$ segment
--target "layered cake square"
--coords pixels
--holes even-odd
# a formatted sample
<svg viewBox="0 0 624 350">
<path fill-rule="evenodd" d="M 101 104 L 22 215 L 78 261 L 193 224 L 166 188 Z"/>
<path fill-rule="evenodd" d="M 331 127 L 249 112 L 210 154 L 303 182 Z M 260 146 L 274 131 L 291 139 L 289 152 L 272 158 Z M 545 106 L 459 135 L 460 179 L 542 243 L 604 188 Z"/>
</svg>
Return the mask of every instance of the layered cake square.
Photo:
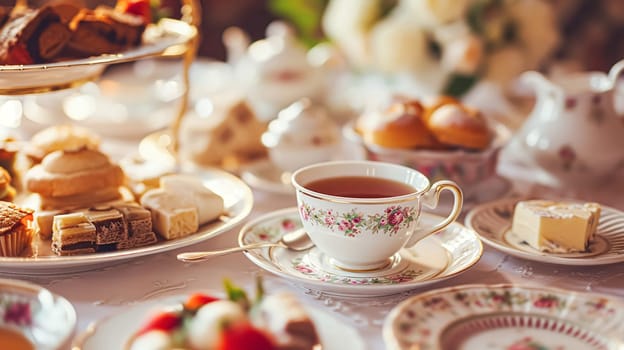
<svg viewBox="0 0 624 350">
<path fill-rule="evenodd" d="M 96 232 L 96 251 L 107 251 L 116 249 L 116 244 L 128 239 L 128 230 L 123 216 L 121 212 L 111 207 L 94 207 L 96 208 L 91 208 L 85 212 L 85 215 L 90 222 L 95 226 Z"/>
<path fill-rule="evenodd" d="M 52 250 L 56 255 L 73 255 L 89 253 L 94 253 L 96 250 L 96 228 L 87 218 L 83 212 L 57 215 L 53 218 Z"/>
<path fill-rule="evenodd" d="M 157 242 L 157 238 L 152 228 L 152 220 L 150 211 L 134 203 L 127 203 L 114 206 L 121 213 L 127 225 L 128 238 L 122 241 L 117 244 L 117 249 L 125 249 L 149 245 Z"/>
</svg>

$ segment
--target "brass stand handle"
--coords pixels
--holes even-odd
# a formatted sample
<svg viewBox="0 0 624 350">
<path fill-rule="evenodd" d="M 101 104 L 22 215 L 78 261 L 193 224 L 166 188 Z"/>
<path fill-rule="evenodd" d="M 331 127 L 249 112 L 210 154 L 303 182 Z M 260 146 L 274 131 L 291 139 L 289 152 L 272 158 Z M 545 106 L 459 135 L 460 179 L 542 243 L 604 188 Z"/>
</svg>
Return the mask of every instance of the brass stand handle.
<svg viewBox="0 0 624 350">
<path fill-rule="evenodd" d="M 199 44 L 199 34 L 197 34 L 186 43 L 186 50 L 183 57 L 183 92 L 178 113 L 170 125 L 171 151 L 176 158 L 179 146 L 178 137 L 181 123 L 188 109 L 190 88 L 190 76 L 189 78 L 190 67 L 196 56 Z M 201 6 L 198 0 L 183 0 L 181 10 L 182 20 L 198 29 L 201 22 Z"/>
</svg>

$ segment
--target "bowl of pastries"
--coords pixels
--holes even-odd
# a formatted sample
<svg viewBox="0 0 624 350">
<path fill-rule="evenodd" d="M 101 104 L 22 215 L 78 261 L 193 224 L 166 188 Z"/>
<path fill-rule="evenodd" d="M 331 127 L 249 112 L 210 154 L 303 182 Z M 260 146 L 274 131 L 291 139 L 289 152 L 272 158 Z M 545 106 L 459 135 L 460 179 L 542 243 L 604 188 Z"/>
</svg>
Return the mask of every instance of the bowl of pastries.
<svg viewBox="0 0 624 350">
<path fill-rule="evenodd" d="M 504 125 L 488 119 L 477 109 L 471 107 L 451 97 L 443 96 L 428 100 L 422 100 L 403 98 L 397 98 L 386 108 L 367 111 L 358 117 L 355 121 L 344 126 L 343 133 L 346 139 L 363 147 L 367 159 L 402 164 L 418 170 L 434 181 L 446 179 L 456 182 L 462 189 L 466 198 L 470 198 L 478 189 L 477 185 L 495 175 L 499 151 L 511 136 L 510 132 Z"/>
</svg>

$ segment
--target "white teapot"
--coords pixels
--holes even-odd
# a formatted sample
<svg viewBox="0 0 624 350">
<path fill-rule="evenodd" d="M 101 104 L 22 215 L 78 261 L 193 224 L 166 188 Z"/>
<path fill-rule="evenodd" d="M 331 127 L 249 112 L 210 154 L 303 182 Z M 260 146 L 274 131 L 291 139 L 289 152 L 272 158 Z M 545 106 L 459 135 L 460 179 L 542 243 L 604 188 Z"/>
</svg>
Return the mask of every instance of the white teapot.
<svg viewBox="0 0 624 350">
<path fill-rule="evenodd" d="M 624 115 L 616 108 L 615 93 L 618 77 L 624 69 L 624 59 L 612 67 L 609 73 L 593 72 L 570 74 L 554 81 L 549 80 L 539 73 L 533 71 L 524 73 L 520 78 L 535 89 L 537 99 L 534 109 L 513 140 L 514 152 L 524 152 L 533 163 L 552 177 L 552 186 L 595 186 L 615 175 L 619 169 L 624 168 Z"/>
<path fill-rule="evenodd" d="M 305 47 L 297 41 L 292 28 L 283 22 L 275 21 L 267 27 L 266 38 L 250 43 L 248 36 L 239 28 L 234 27 L 228 29 L 224 32 L 223 39 L 228 52 L 228 61 L 234 68 L 235 78 L 259 116 L 262 120 L 270 120 L 282 109 L 301 98 L 320 99 L 324 91 L 325 81 L 325 68 L 320 64 L 313 64 Z"/>
</svg>

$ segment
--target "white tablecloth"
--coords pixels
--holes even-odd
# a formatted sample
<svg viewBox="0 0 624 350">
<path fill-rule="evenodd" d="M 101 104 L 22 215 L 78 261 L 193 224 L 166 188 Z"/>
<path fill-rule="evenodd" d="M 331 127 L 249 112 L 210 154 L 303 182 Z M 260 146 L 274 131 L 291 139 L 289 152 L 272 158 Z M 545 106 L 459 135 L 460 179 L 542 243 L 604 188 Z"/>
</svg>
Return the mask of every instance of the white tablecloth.
<svg viewBox="0 0 624 350">
<path fill-rule="evenodd" d="M 84 332 L 87 326 L 112 314 L 121 312 L 128 306 L 149 299 L 201 290 L 222 292 L 222 278 L 227 277 L 252 291 L 256 275 L 263 274 L 267 291 L 288 290 L 296 293 L 304 303 L 323 310 L 357 329 L 371 350 L 384 348 L 381 331 L 385 316 L 399 302 L 414 294 L 440 287 L 477 283 L 515 283 L 525 285 L 556 287 L 574 291 L 602 293 L 624 299 L 624 264 L 590 267 L 570 267 L 532 262 L 514 258 L 486 246 L 481 260 L 470 270 L 452 279 L 424 288 L 392 296 L 361 299 L 327 296 L 321 291 L 309 290 L 263 271 L 251 262 L 241 253 L 220 257 L 201 263 L 186 264 L 176 260 L 176 254 L 183 251 L 226 248 L 237 245 L 239 226 L 221 235 L 194 246 L 147 257 L 143 257 L 92 271 L 68 275 L 37 277 L 11 276 L 37 283 L 67 298 L 72 302 L 78 313 L 77 334 Z M 281 195 L 254 190 L 254 207 L 249 219 L 279 209 L 296 205 L 294 195 Z M 592 192 L 582 191 L 577 194 L 581 197 L 602 202 L 624 210 L 623 182 L 617 183 L 607 184 L 602 191 Z M 533 186 L 526 182 L 515 181 L 515 191 L 524 194 L 540 195 L 545 193 L 543 188 Z M 507 168 L 509 173 L 514 173 L 513 168 Z"/>
<path fill-rule="evenodd" d="M 624 299 L 624 264 L 590 267 L 570 267 L 545 264 L 514 258 L 486 246 L 481 260 L 468 271 L 449 280 L 401 294 L 374 298 L 349 298 L 328 296 L 321 291 L 310 290 L 263 271 L 251 262 L 241 253 L 215 258 L 204 263 L 187 264 L 177 261 L 175 255 L 183 251 L 220 249 L 237 245 L 237 236 L 242 224 L 217 237 L 191 247 L 131 260 L 91 271 L 66 275 L 38 277 L 11 275 L 1 276 L 33 281 L 67 298 L 73 303 L 78 315 L 77 335 L 83 333 L 89 324 L 125 310 L 127 306 L 150 299 L 202 290 L 222 292 L 222 279 L 226 277 L 252 291 L 256 275 L 262 273 L 267 291 L 288 290 L 297 294 L 304 303 L 327 312 L 347 324 L 357 329 L 370 350 L 384 349 L 381 331 L 385 317 L 394 306 L 411 295 L 436 288 L 465 284 L 482 283 L 515 283 L 525 285 L 556 287 L 574 291 L 602 293 Z M 516 195 L 539 197 L 556 195 L 595 201 L 624 210 L 624 175 L 598 189 L 584 188 L 572 190 L 568 189 L 554 191 L 531 183 L 532 171 L 518 167 L 502 158 L 500 173 L 515 178 L 514 191 Z M 254 208 L 248 219 L 252 219 L 266 213 L 295 205 L 294 195 L 283 195 L 254 190 Z M 136 151 L 137 142 L 134 140 L 105 145 L 109 154 L 120 156 Z M 116 126 L 99 132 L 119 133 L 124 128 Z M 30 130 L 33 125 L 27 120 L 23 120 L 22 130 Z"/>
</svg>

